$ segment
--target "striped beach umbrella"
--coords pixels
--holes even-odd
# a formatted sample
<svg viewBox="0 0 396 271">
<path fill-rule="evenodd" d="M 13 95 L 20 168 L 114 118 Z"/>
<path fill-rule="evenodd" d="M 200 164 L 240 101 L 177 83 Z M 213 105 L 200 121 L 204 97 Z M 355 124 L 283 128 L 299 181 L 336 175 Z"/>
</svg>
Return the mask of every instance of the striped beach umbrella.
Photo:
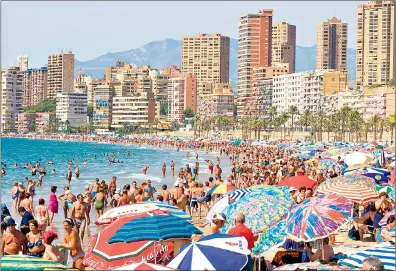
<svg viewBox="0 0 396 271">
<path fill-rule="evenodd" d="M 1 270 L 4 271 L 43 271 L 44 269 L 55 270 L 68 270 L 67 266 L 62 265 L 62 264 L 36 257 L 27 256 L 23 255 L 8 255 L 1 257 Z"/>
<path fill-rule="evenodd" d="M 129 221 L 119 228 L 109 240 L 108 243 L 111 244 L 121 242 L 127 243 L 129 242 L 147 240 L 157 240 L 155 241 L 182 238 L 190 239 L 193 234 L 202 234 L 202 232 L 190 223 L 183 219 L 172 215 L 158 215 L 156 216 L 147 216 L 134 219 Z"/>
<path fill-rule="evenodd" d="M 396 266 L 395 261 L 396 261 L 395 250 L 395 246 L 390 245 L 384 246 L 383 244 L 379 244 L 364 251 L 361 251 L 354 254 L 345 259 L 339 260 L 338 264 L 350 267 L 362 268 L 363 260 L 369 257 L 373 256 L 379 259 L 384 265 L 384 270 L 388 271 L 392 271 L 396 270 Z"/>
<path fill-rule="evenodd" d="M 237 189 L 230 192 L 228 192 L 228 197 L 234 201 L 237 201 L 249 193 L 253 191 L 252 189 L 246 188 L 240 188 L 242 189 Z"/>
<path fill-rule="evenodd" d="M 211 194 L 224 194 L 228 193 L 228 192 L 236 189 L 236 187 L 232 185 L 222 184 L 221 184 L 215 188 L 212 192 Z"/>
<path fill-rule="evenodd" d="M 359 203 L 363 203 L 367 202 L 374 201 L 378 199 L 378 195 L 374 181 L 370 178 L 359 174 L 352 174 L 348 175 L 342 176 L 335 178 L 326 180 L 325 182 L 321 183 L 317 189 L 317 192 L 322 194 L 329 193 L 334 193 L 338 194 L 355 202 Z"/>
<path fill-rule="evenodd" d="M 247 255 L 251 254 L 247 247 L 247 238 L 234 236 L 226 234 L 212 234 L 202 238 L 196 242 L 194 242 L 182 248 L 181 252 L 166 266 L 168 267 L 183 271 L 188 270 L 240 270 L 247 264 L 248 260 Z"/>
</svg>

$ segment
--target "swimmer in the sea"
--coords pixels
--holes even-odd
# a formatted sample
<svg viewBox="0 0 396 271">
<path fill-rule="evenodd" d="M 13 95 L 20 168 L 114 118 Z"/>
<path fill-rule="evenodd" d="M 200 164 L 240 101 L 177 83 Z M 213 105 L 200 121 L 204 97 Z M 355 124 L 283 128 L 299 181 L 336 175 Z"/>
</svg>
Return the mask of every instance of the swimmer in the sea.
<svg viewBox="0 0 396 271">
<path fill-rule="evenodd" d="M 143 174 L 146 175 L 147 171 L 149 167 L 148 166 L 144 166 L 142 169 Z"/>
</svg>

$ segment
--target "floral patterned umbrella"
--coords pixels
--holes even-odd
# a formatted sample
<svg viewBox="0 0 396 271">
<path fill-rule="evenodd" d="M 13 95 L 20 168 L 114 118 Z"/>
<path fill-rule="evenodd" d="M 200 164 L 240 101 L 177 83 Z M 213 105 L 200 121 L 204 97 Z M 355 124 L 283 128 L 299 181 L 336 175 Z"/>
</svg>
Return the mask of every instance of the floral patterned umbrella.
<svg viewBox="0 0 396 271">
<path fill-rule="evenodd" d="M 288 271 L 301 270 L 316 270 L 321 271 L 334 270 L 342 270 L 340 271 L 347 270 L 357 270 L 354 268 L 337 265 L 325 265 L 318 262 L 309 262 L 307 263 L 300 263 L 284 265 L 277 268 L 274 270 L 284 270 Z"/>
<path fill-rule="evenodd" d="M 357 173 L 351 173 L 353 174 L 346 175 L 331 179 L 327 180 L 319 185 L 317 192 L 322 194 L 327 193 L 335 193 L 352 200 L 353 201 L 358 203 L 362 203 L 372 201 L 378 199 L 378 195 L 374 181 L 370 178 Z"/>
<path fill-rule="evenodd" d="M 286 224 L 286 220 L 282 220 L 274 226 L 270 228 L 269 228 L 261 234 L 253 249 L 252 250 L 252 254 L 259 256 L 257 255 L 263 256 L 263 254 L 267 252 L 267 251 L 280 245 L 283 243 L 287 234 L 285 228 Z"/>
<path fill-rule="evenodd" d="M 286 224 L 286 232 L 291 235 L 305 242 L 311 241 L 324 238 L 338 230 L 340 226 L 348 222 L 352 215 L 352 209 L 353 205 L 352 201 L 344 197 L 342 197 L 334 193 L 322 195 L 304 200 L 301 204 L 295 204 L 291 209 Z"/>
<path fill-rule="evenodd" d="M 246 218 L 246 224 L 252 231 L 256 235 L 260 234 L 268 228 L 274 226 L 281 220 L 287 216 L 289 207 L 291 206 L 293 201 L 287 187 L 268 187 L 255 190 L 244 197 L 234 204 L 230 205 L 223 211 L 227 218 L 227 223 L 222 229 L 222 233 L 227 233 L 234 225 L 233 221 L 236 213 L 243 213 Z"/>
</svg>

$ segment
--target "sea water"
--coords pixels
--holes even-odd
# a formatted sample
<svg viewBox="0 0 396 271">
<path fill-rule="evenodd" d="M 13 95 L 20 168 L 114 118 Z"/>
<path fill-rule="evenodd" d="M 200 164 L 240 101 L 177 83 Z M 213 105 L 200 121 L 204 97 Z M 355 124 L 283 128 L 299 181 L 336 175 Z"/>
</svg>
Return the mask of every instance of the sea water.
<svg viewBox="0 0 396 271">
<path fill-rule="evenodd" d="M 80 177 L 76 180 L 73 165 L 72 169 L 73 175 L 70 191 L 76 195 L 84 191 L 84 186 L 92 184 L 96 177 L 109 183 L 112 176 L 117 176 L 117 187 L 121 188 L 125 185 L 137 181 L 138 185 L 149 179 L 155 188 L 160 191 L 162 184 L 167 184 L 170 189 L 176 180 L 179 169 L 187 164 L 192 168 L 195 162 L 195 151 L 191 151 L 188 158 L 186 154 L 187 150 L 178 151 L 174 148 L 164 148 L 119 144 L 108 144 L 88 142 L 80 142 L 11 138 L 1 138 L 1 161 L 6 164 L 6 175 L 1 177 L 1 202 L 6 203 L 11 211 L 12 204 L 10 191 L 14 181 L 23 182 L 26 187 L 25 176 L 37 181 L 39 175 L 31 176 L 31 170 L 21 167 L 27 163 L 33 163 L 40 162 L 40 171 L 42 166 L 46 166 L 46 174 L 41 187 L 36 187 L 36 194 L 33 205 L 38 205 L 38 199 L 43 198 L 48 203 L 51 185 L 57 185 L 57 196 L 61 194 L 66 183 L 66 172 L 69 160 L 73 160 L 74 164 L 80 167 Z M 209 153 L 198 151 L 200 167 L 198 181 L 203 182 L 209 178 L 208 166 L 205 160 L 211 160 L 215 164 L 218 153 Z M 221 160 L 221 166 L 225 174 L 230 172 L 229 160 L 223 156 Z M 109 163 L 108 161 L 112 154 L 121 152 L 115 159 L 123 163 Z M 63 212 L 60 205 L 59 214 L 54 217 L 55 221 L 61 221 L 63 217 Z M 172 159 L 175 163 L 175 177 L 172 176 L 170 164 Z M 166 176 L 162 177 L 162 163 L 166 161 Z M 147 175 L 142 174 L 143 166 L 148 166 Z M 96 217 L 94 208 L 91 212 L 91 217 L 94 221 Z M 53 167 L 45 163 L 49 161 L 53 161 Z M 19 168 L 14 167 L 15 162 L 19 164 Z M 56 174 L 50 174 L 55 167 Z M 132 156 L 127 156 L 125 152 L 130 152 Z M 87 158 L 87 164 L 82 163 Z M 110 156 L 104 156 L 107 152 Z M 15 220 L 19 222 L 19 216 Z"/>
</svg>

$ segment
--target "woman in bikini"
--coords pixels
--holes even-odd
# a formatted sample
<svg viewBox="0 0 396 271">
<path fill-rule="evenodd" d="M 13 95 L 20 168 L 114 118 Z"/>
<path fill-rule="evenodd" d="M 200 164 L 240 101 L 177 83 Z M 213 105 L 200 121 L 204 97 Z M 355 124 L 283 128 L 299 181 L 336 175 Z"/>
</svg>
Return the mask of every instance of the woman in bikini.
<svg viewBox="0 0 396 271">
<path fill-rule="evenodd" d="M 85 253 L 83 252 L 81 243 L 80 238 L 76 229 L 73 229 L 74 224 L 72 220 L 68 218 L 66 219 L 65 219 L 63 224 L 64 228 L 64 243 L 57 246 L 59 248 L 64 248 L 71 251 L 70 252 L 71 256 L 73 260 L 73 268 L 76 268 L 80 270 L 85 270 L 85 266 L 83 264 L 83 259 L 85 255 Z"/>
<path fill-rule="evenodd" d="M 45 200 L 41 198 L 39 200 L 39 205 L 35 207 L 35 212 L 36 216 L 35 217 L 38 222 L 38 227 L 40 231 L 45 231 L 46 228 L 49 223 L 49 216 L 47 207 L 43 204 L 45 204 Z"/>
<path fill-rule="evenodd" d="M 27 241 L 26 245 L 28 249 L 27 255 L 40 258 L 43 257 L 45 249 L 44 245 L 42 243 L 42 237 L 41 233 L 38 228 L 38 224 L 37 220 L 30 220 L 29 222 L 29 226 L 30 232 L 26 234 L 26 241 Z"/>
<path fill-rule="evenodd" d="M 19 191 L 18 182 L 14 182 L 14 185 L 12 189 L 11 188 L 11 192 L 13 203 L 13 208 L 16 209 L 18 208 L 19 204 Z"/>
</svg>

